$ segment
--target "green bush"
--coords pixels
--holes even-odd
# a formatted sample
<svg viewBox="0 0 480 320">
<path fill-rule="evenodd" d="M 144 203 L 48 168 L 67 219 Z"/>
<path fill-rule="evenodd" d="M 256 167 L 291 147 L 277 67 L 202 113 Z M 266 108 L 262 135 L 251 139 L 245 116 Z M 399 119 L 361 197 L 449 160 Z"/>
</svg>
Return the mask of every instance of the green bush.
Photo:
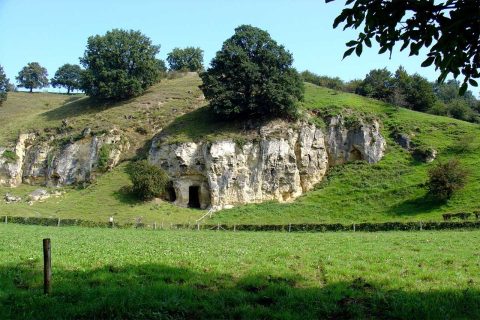
<svg viewBox="0 0 480 320">
<path fill-rule="evenodd" d="M 167 186 L 169 182 L 169 177 L 163 169 L 151 164 L 145 160 L 139 160 L 141 161 L 131 162 L 127 168 L 127 172 L 133 185 L 132 190 L 133 193 L 143 200 L 149 200 L 164 195 Z"/>
<path fill-rule="evenodd" d="M 439 163 L 428 171 L 429 180 L 427 182 L 427 186 L 431 195 L 439 200 L 445 201 L 451 198 L 455 191 L 462 189 L 465 186 L 468 174 L 467 172 L 457 159 L 452 159 L 445 163 Z"/>
</svg>

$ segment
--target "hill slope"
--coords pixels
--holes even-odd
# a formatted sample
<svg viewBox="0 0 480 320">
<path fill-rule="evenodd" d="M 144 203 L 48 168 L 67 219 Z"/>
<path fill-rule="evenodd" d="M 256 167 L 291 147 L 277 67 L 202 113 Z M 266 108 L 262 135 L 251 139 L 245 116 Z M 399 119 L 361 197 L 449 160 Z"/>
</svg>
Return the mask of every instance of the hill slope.
<svg viewBox="0 0 480 320">
<path fill-rule="evenodd" d="M 306 98 L 302 107 L 310 121 L 323 125 L 322 116 L 340 113 L 358 114 L 379 118 L 383 123 L 382 133 L 388 139 L 388 147 L 385 159 L 374 165 L 356 162 L 334 167 L 330 170 L 328 178 L 312 191 L 289 204 L 269 203 L 243 206 L 218 212 L 209 222 L 235 223 L 281 223 L 389 221 L 422 220 L 439 220 L 444 212 L 472 211 L 480 209 L 476 199 L 480 191 L 480 172 L 476 169 L 480 164 L 480 126 L 448 118 L 435 116 L 394 107 L 378 101 L 306 84 Z M 67 120 L 72 134 L 76 134 L 86 127 L 99 131 L 117 127 L 126 133 L 135 146 L 127 157 L 133 156 L 135 150 L 145 150 L 153 134 L 163 128 L 171 141 L 216 140 L 225 138 L 248 139 L 242 130 L 246 124 L 241 122 L 229 123 L 220 121 L 210 116 L 198 88 L 200 80 L 196 75 L 190 74 L 182 78 L 167 80 L 153 87 L 142 97 L 111 105 L 101 105 L 81 95 L 71 96 L 42 93 L 36 94 L 12 93 L 0 113 L 0 144 L 12 143 L 19 131 L 35 130 L 41 134 L 47 134 L 60 128 L 63 120 Z M 66 187 L 67 193 L 63 196 L 30 206 L 26 203 L 10 204 L 0 203 L 0 210 L 6 214 L 73 217 L 105 221 L 110 215 L 117 215 L 119 222 L 131 222 L 138 217 L 143 217 L 145 222 L 192 222 L 206 212 L 176 207 L 166 202 L 150 203 L 137 202 L 122 191 L 129 183 L 124 171 L 125 165 L 121 165 L 86 188 L 81 190 Z M 439 152 L 437 162 L 457 156 L 470 170 L 470 179 L 465 189 L 457 194 L 446 205 L 433 202 L 426 197 L 426 190 L 423 186 L 428 168 L 433 165 L 414 161 L 409 153 L 396 144 L 391 137 L 392 132 L 408 133 L 417 145 L 432 147 Z M 1 193 L 11 192 L 23 196 L 37 187 L 21 186 L 15 190 L 0 188 Z"/>
</svg>

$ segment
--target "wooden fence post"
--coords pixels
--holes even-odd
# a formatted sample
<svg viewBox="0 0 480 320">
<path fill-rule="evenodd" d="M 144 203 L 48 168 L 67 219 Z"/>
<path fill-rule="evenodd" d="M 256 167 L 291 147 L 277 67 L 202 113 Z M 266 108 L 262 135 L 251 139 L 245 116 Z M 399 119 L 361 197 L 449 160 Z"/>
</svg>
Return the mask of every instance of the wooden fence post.
<svg viewBox="0 0 480 320">
<path fill-rule="evenodd" d="M 154 230 L 158 229 L 157 228 L 157 225 L 155 221 L 154 223 Z"/>
<path fill-rule="evenodd" d="M 44 266 L 44 294 L 50 294 L 51 292 L 51 278 L 52 274 L 51 267 L 51 243 L 49 238 L 45 238 L 47 239 L 43 239 L 43 244 Z"/>
<path fill-rule="evenodd" d="M 234 223 L 234 226 L 233 231 L 236 232 L 236 225 Z"/>
<path fill-rule="evenodd" d="M 61 219 L 59 218 L 58 218 L 57 227 L 61 227 L 60 226 Z"/>
<path fill-rule="evenodd" d="M 291 232 L 291 224 L 289 224 L 288 232 Z"/>
<path fill-rule="evenodd" d="M 354 222 L 353 224 L 353 232 L 357 231 L 356 230 L 356 226 Z"/>
<path fill-rule="evenodd" d="M 221 230 L 220 229 L 220 223 L 217 223 L 217 231 Z"/>
<path fill-rule="evenodd" d="M 197 231 L 201 230 L 200 229 L 200 225 L 201 224 L 197 223 Z"/>
</svg>

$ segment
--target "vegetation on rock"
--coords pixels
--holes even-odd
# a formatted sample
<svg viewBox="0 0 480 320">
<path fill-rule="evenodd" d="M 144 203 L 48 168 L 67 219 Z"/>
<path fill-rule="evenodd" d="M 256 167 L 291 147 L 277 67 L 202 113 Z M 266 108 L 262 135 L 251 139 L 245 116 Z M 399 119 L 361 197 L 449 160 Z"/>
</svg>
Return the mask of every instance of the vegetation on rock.
<svg viewBox="0 0 480 320">
<path fill-rule="evenodd" d="M 291 54 L 282 46 L 277 44 L 266 31 L 246 24 L 235 28 L 235 34 L 224 42 L 221 50 L 217 52 L 215 57 L 212 61 L 209 69 L 200 75 L 203 81 L 201 88 L 215 113 L 226 118 L 231 118 L 239 116 L 251 117 L 260 116 L 278 116 L 295 117 L 297 112 L 297 103 L 303 99 L 303 84 L 296 70 L 292 67 L 293 59 Z"/>
<path fill-rule="evenodd" d="M 89 37 L 84 55 L 80 60 L 85 70 L 82 76 L 82 83 L 81 88 L 87 95 L 101 99 L 118 100 L 134 97 L 142 94 L 148 88 L 159 81 L 164 64 L 155 57 L 159 50 L 159 46 L 153 45 L 150 39 L 144 35 L 139 31 L 127 31 L 119 29 L 113 29 L 102 36 L 98 35 Z"/>
</svg>

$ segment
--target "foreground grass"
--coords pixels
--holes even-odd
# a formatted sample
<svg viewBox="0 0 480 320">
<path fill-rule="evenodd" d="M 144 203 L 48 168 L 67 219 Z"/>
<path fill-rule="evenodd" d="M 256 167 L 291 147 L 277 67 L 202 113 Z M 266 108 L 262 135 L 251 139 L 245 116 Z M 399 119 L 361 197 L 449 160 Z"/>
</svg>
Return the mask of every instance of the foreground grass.
<svg viewBox="0 0 480 320">
<path fill-rule="evenodd" d="M 239 233 L 179 231 L 153 231 L 40 227 L 11 225 L 0 225 L 0 313 L 3 319 L 54 319 L 133 318 L 166 319 L 259 318 L 295 319 L 331 318 L 462 319 L 478 319 L 480 315 L 480 256 L 476 245 L 480 240 L 480 231 L 357 233 Z M 42 295 L 42 273 L 41 240 L 44 236 L 52 238 L 53 294 L 49 296 Z"/>
</svg>

